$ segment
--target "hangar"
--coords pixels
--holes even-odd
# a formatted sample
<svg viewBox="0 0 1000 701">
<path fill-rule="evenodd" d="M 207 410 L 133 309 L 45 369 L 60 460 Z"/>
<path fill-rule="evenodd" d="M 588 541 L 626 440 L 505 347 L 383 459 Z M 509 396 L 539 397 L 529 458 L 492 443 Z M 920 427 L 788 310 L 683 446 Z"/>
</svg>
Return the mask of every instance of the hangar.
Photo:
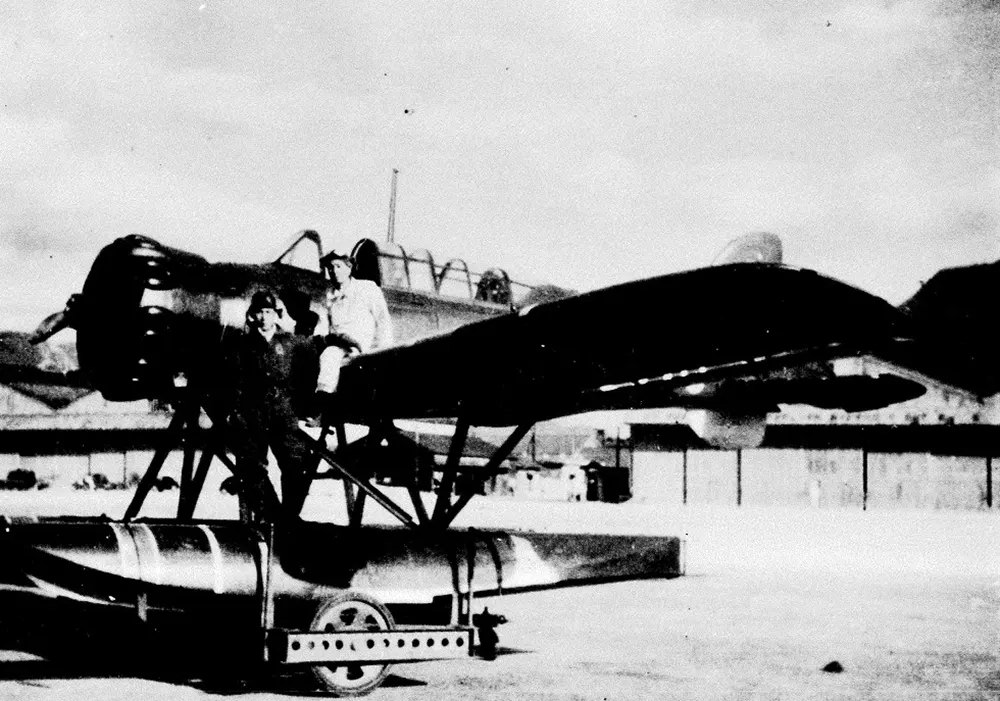
<svg viewBox="0 0 1000 701">
<path fill-rule="evenodd" d="M 667 412 L 631 426 L 633 457 L 632 493 L 637 500 L 670 504 L 774 505 L 869 509 L 902 508 L 977 510 L 996 508 L 1000 477 L 993 468 L 994 458 L 1000 454 L 997 397 L 980 402 L 940 389 L 931 389 L 923 397 L 881 410 L 854 414 L 795 406 L 769 416 L 764 441 L 759 448 L 736 450 L 711 449 L 685 424 L 683 412 Z"/>
<path fill-rule="evenodd" d="M 992 464 L 1000 451 L 1000 407 L 996 396 L 979 402 L 943 389 L 932 389 L 923 397 L 876 411 L 855 414 L 794 406 L 769 416 L 764 442 L 758 449 L 716 450 L 703 443 L 686 424 L 683 410 L 645 412 L 630 427 L 629 450 L 620 450 L 622 441 L 589 431 L 557 427 L 541 428 L 523 443 L 520 451 L 532 458 L 537 451 L 556 458 L 581 457 L 630 470 L 630 491 L 634 500 L 672 505 L 703 504 L 873 509 L 898 508 L 977 510 L 999 508 L 1000 476 Z M 126 484 L 145 469 L 169 421 L 169 413 L 149 401 L 109 402 L 96 393 L 70 387 L 8 383 L 0 385 L 0 480 L 15 469 L 31 469 L 43 482 L 71 484 L 86 475 L 103 474 L 112 482 Z M 516 489 L 488 485 L 487 491 L 540 498 L 538 489 Z M 433 433 L 411 436 L 434 452 L 442 453 Z M 169 457 L 163 474 L 180 474 L 181 456 L 179 451 Z M 546 446 L 531 444 L 536 438 Z"/>
</svg>

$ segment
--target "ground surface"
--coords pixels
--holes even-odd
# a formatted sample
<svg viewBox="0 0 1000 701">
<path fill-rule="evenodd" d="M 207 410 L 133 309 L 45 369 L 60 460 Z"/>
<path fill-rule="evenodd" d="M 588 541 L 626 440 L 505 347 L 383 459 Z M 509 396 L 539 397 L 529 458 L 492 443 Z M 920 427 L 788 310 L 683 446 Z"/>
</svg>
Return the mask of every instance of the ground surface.
<svg viewBox="0 0 1000 701">
<path fill-rule="evenodd" d="M 651 504 L 603 505 L 480 499 L 473 502 L 458 524 L 553 531 L 668 534 L 687 537 L 687 576 L 675 580 L 633 582 L 526 594 L 484 601 L 511 620 L 499 630 L 505 653 L 495 661 L 470 660 L 399 666 L 372 699 L 415 699 L 997 699 L 1000 692 L 1000 513 L 814 511 L 778 509 L 669 508 Z M 295 676 L 254 684 L 188 679 L 162 680 L 117 667 L 105 671 L 72 669 L 10 651 L 0 654 L 0 698 L 7 699 L 265 699 L 315 695 L 307 677 Z M 121 515 L 129 494 L 35 492 L 27 495 L 0 494 L 0 513 L 79 513 Z M 316 497 L 307 508 L 312 515 L 337 514 L 338 501 Z M 207 515 L 228 515 L 231 503 L 209 493 Z M 155 495 L 151 511 L 165 513 L 177 492 Z M 840 674 L 821 671 L 834 660 L 844 668 Z"/>
</svg>

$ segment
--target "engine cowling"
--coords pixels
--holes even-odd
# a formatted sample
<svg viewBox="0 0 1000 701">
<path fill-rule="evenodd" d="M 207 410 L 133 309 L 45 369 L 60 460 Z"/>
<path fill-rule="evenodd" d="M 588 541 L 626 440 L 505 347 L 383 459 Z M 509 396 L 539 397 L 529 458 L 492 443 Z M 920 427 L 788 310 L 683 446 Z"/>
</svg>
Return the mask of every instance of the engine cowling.
<svg viewBox="0 0 1000 701">
<path fill-rule="evenodd" d="M 204 352 L 219 336 L 219 297 L 203 287 L 211 266 L 204 258 L 164 246 L 146 237 L 134 235 L 117 240 L 103 249 L 95 261 L 73 310 L 78 336 L 77 342 L 81 365 L 107 399 L 127 400 L 164 395 L 169 391 L 177 374 L 189 372 Z"/>
</svg>

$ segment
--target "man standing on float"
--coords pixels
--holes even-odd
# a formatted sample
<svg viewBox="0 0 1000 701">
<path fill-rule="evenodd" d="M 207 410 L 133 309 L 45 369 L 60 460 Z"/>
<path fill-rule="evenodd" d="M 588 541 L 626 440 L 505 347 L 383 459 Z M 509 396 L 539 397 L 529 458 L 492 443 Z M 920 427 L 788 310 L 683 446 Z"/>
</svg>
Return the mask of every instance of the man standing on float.
<svg viewBox="0 0 1000 701">
<path fill-rule="evenodd" d="M 305 468 L 309 455 L 307 448 L 294 435 L 298 428 L 298 421 L 308 407 L 320 354 L 330 339 L 326 337 L 294 335 L 279 327 L 285 309 L 279 297 L 270 290 L 258 290 L 251 298 L 245 331 L 225 341 L 229 387 L 234 393 L 228 426 L 232 437 L 243 502 L 258 520 L 270 520 L 276 517 L 277 500 L 267 475 L 267 457 L 269 448 L 274 454 L 281 472 L 282 500 L 285 516 L 296 518 L 306 497 Z"/>
</svg>

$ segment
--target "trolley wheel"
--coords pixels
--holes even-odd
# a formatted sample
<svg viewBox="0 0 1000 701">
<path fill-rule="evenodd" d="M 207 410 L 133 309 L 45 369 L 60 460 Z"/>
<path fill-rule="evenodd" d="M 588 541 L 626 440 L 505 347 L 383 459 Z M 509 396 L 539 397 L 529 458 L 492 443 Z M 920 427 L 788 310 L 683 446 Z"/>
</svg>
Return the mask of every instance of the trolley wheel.
<svg viewBox="0 0 1000 701">
<path fill-rule="evenodd" d="M 388 609 L 372 597 L 356 592 L 347 591 L 326 601 L 319 607 L 310 627 L 310 631 L 329 632 L 354 630 L 365 631 L 388 631 L 394 629 L 394 622 Z M 328 690 L 340 696 L 356 696 L 368 693 L 380 686 L 388 675 L 391 664 L 357 664 L 334 664 L 313 665 L 312 670 L 317 679 L 325 685 Z"/>
</svg>

